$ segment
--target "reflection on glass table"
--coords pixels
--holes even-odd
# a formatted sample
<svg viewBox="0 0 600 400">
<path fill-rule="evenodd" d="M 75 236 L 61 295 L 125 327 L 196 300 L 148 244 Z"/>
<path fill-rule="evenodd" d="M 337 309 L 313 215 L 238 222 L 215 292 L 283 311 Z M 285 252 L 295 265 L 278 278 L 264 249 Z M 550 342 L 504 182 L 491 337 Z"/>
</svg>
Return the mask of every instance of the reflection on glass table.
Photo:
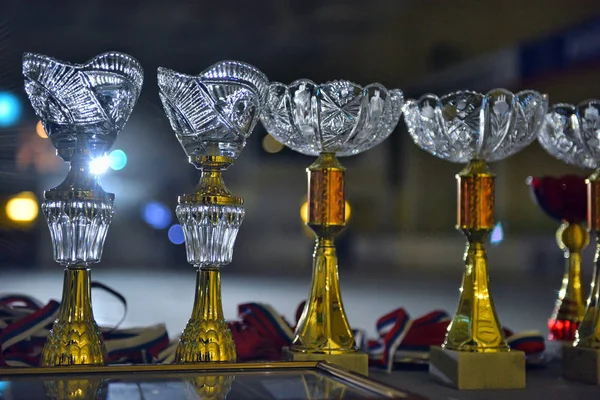
<svg viewBox="0 0 600 400">
<path fill-rule="evenodd" d="M 292 363 L 273 363 L 269 364 L 236 364 L 230 364 L 225 368 L 207 370 L 198 365 L 195 372 L 191 365 L 184 368 L 175 365 L 163 366 L 133 366 L 129 368 L 97 367 L 92 369 L 77 371 L 70 368 L 68 375 L 57 369 L 28 368 L 26 372 L 12 375 L 2 375 L 0 385 L 0 400 L 62 399 L 150 400 L 167 399 L 171 400 L 222 399 L 236 400 L 255 399 L 290 400 L 303 399 L 374 399 L 387 398 L 416 399 L 417 397 L 372 381 L 365 377 L 353 374 L 327 364 L 313 363 L 314 366 L 289 367 Z M 30 373 L 39 369 L 38 374 Z"/>
</svg>

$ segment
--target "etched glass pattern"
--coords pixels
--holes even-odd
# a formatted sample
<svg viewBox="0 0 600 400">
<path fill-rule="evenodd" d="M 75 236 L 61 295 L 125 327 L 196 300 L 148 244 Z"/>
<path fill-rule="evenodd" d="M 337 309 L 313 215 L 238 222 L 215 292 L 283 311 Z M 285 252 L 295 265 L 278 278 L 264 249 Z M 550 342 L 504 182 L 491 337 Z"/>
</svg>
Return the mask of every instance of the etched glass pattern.
<svg viewBox="0 0 600 400">
<path fill-rule="evenodd" d="M 544 116 L 548 106 L 547 96 L 534 91 L 524 91 L 514 94 L 504 89 L 496 89 L 485 94 L 469 91 L 461 91 L 438 97 L 432 94 L 423 95 L 419 100 L 408 100 L 403 108 L 405 120 L 411 137 L 418 147 L 438 157 L 451 162 L 466 163 L 477 158 L 489 162 L 498 161 L 518 152 L 533 142 L 544 121 Z"/>
<path fill-rule="evenodd" d="M 128 119 L 139 96 L 143 81 L 143 70 L 139 63 L 129 55 L 116 52 L 103 53 L 84 64 L 71 64 L 38 54 L 25 53 L 23 59 L 23 74 L 25 78 L 25 90 L 36 113 L 59 154 L 68 161 L 74 151 L 81 150 L 89 151 L 92 158 L 101 155 L 111 147 Z"/>
<path fill-rule="evenodd" d="M 223 61 L 212 66 L 197 76 L 186 75 L 162 67 L 158 67 L 158 77 L 159 93 L 165 112 L 178 139 L 189 157 L 210 156 L 225 156 L 237 158 L 244 147 L 247 138 L 253 130 L 266 97 L 268 86 L 268 78 L 260 71 L 251 65 L 234 61 Z"/>
<path fill-rule="evenodd" d="M 547 112 L 545 125 L 538 135 L 538 140 L 541 145 L 550 155 L 566 163 L 579 166 L 579 167 L 592 169 L 597 167 L 600 154 L 600 148 L 597 143 L 600 132 L 600 118 L 598 114 L 598 101 L 592 100 L 576 106 L 564 103 L 553 105 Z"/>
<path fill-rule="evenodd" d="M 365 151 L 379 144 L 389 136 L 396 126 L 402 112 L 403 98 L 402 92 L 396 89 L 388 91 L 385 87 L 377 83 L 371 84 L 363 88 L 356 84 L 348 81 L 334 81 L 318 85 L 309 80 L 299 80 L 289 85 L 270 83 L 267 101 L 261 115 L 261 121 L 267 132 L 280 142 L 293 150 L 303 154 L 315 156 L 323 152 L 332 152 L 340 156 L 351 156 Z"/>
<path fill-rule="evenodd" d="M 245 214 L 244 208 L 240 206 L 234 206 L 195 204 L 184 203 L 177 206 L 176 211 L 177 216 L 183 229 L 188 262 L 193 265 L 200 266 L 208 265 L 215 266 L 229 264 L 232 258 L 234 243 Z"/>
<path fill-rule="evenodd" d="M 53 247 L 54 260 L 63 265 L 74 265 L 87 266 L 100 261 L 107 232 L 114 213 L 114 206 L 112 202 L 69 199 L 71 200 L 46 200 L 42 205 L 42 210 L 46 218 L 50 231 Z"/>
</svg>

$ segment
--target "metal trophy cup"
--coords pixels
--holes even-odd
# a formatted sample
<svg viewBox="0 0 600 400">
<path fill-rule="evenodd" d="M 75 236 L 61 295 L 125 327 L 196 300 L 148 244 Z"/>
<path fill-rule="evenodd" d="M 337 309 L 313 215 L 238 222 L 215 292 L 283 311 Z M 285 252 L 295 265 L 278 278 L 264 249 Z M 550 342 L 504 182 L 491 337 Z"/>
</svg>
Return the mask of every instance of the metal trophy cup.
<svg viewBox="0 0 600 400">
<path fill-rule="evenodd" d="M 100 261 L 106 234 L 114 212 L 114 194 L 106 193 L 100 185 L 98 177 L 90 171 L 90 162 L 106 153 L 111 147 L 128 119 L 139 96 L 143 81 L 143 71 L 136 59 L 121 53 L 111 52 L 97 56 L 84 64 L 70 64 L 37 54 L 26 53 L 23 58 L 23 72 L 26 92 L 37 116 L 41 121 L 59 156 L 70 163 L 70 170 L 64 182 L 55 188 L 45 192 L 42 208 L 50 230 L 55 262 L 65 266 L 65 272 L 62 301 L 58 316 L 41 355 L 41 366 L 61 366 L 79 364 L 102 365 L 106 363 L 106 352 L 101 335 L 93 317 L 90 294 L 90 266 Z"/>
<path fill-rule="evenodd" d="M 220 267 L 231 262 L 235 239 L 244 216 L 243 199 L 232 194 L 225 185 L 222 174 L 239 156 L 255 126 L 267 93 L 268 83 L 267 77 L 253 66 L 235 61 L 225 61 L 213 65 L 197 76 L 185 75 L 162 67 L 158 69 L 158 82 L 161 101 L 172 128 L 192 164 L 202 171 L 200 182 L 193 193 L 179 196 L 176 214 L 183 228 L 188 262 L 197 269 L 197 289 L 191 318 L 182 334 L 176 352 L 175 363 L 187 363 L 218 361 L 236 361 L 237 355 L 232 336 L 223 316 L 220 280 Z"/>
<path fill-rule="evenodd" d="M 318 85 L 308 80 L 300 80 L 288 85 L 274 83 L 270 84 L 268 99 L 260 119 L 264 127 L 277 141 L 300 153 L 319 157 L 308 169 L 308 225 L 316 234 L 312 282 L 309 297 L 297 326 L 292 346 L 284 352 L 287 359 L 298 360 L 326 360 L 364 374 L 368 374 L 368 359 L 365 353 L 358 352 L 343 306 L 339 284 L 337 258 L 333 239 L 345 226 L 344 168 L 335 156 L 351 156 L 365 151 L 379 144 L 389 136 L 398 123 L 403 102 L 402 92 L 398 90 L 389 91 L 380 84 L 372 84 L 363 88 L 349 81 L 335 81 Z"/>
<path fill-rule="evenodd" d="M 431 94 L 425 95 L 418 100 L 407 100 L 404 109 L 405 120 L 411 136 L 418 147 L 444 160 L 468 165 L 457 175 L 458 194 L 457 229 L 464 233 L 468 241 L 464 255 L 465 267 L 458 308 L 441 347 L 432 347 L 430 358 L 430 373 L 460 389 L 521 388 L 525 386 L 525 356 L 523 352 L 512 351 L 505 340 L 488 286 L 487 259 L 484 243 L 494 226 L 495 177 L 488 168 L 487 163 L 501 160 L 518 152 L 535 140 L 536 135 L 542 124 L 547 107 L 547 97 L 533 91 L 525 91 L 515 94 L 503 89 L 496 89 L 485 94 L 469 91 L 461 91 L 440 97 Z"/>
<path fill-rule="evenodd" d="M 563 347 L 563 374 L 565 378 L 600 385 L 600 309 L 598 304 L 600 296 L 600 145 L 599 137 L 600 127 L 600 100 L 588 100 L 576 106 L 568 104 L 557 104 L 551 107 L 546 117 L 545 128 L 539 133 L 539 142 L 552 156 L 567 163 L 590 169 L 596 169 L 586 180 L 587 187 L 588 229 L 596 234 L 596 251 L 594 275 L 583 319 L 579 325 L 573 345 Z"/>
<path fill-rule="evenodd" d="M 585 178 L 574 175 L 567 175 L 559 178 L 549 177 L 530 177 L 527 181 L 531 188 L 538 206 L 550 217 L 560 222 L 560 225 L 556 232 L 556 240 L 559 247 L 563 252 L 566 262 L 565 272 L 552 315 L 548 321 L 548 340 L 573 342 L 578 327 L 583 318 L 585 308 L 583 292 L 581 282 L 581 253 L 589 243 L 589 235 L 584 225 L 587 215 L 587 196 Z"/>
</svg>

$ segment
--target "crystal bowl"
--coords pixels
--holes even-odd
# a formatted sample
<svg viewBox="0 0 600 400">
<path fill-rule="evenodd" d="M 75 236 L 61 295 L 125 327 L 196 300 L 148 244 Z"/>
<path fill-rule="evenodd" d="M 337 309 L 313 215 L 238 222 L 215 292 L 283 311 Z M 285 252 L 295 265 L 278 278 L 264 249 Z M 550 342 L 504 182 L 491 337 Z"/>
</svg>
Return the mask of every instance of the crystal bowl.
<svg viewBox="0 0 600 400">
<path fill-rule="evenodd" d="M 551 106 L 547 113 L 545 125 L 538 135 L 538 140 L 542 147 L 552 156 L 566 163 L 589 169 L 598 168 L 600 158 L 600 100 L 587 100 L 577 106 L 569 104 L 561 103 Z"/>
<path fill-rule="evenodd" d="M 403 110 L 405 119 L 410 135 L 418 147 L 444 160 L 457 163 L 467 163 L 478 158 L 487 162 L 497 161 L 519 152 L 535 140 L 537 133 L 542 126 L 548 103 L 547 96 L 531 90 L 524 91 L 514 94 L 504 89 L 494 89 L 486 94 L 470 91 L 459 91 L 439 97 L 432 94 L 426 94 L 418 100 L 407 100 Z"/>
<path fill-rule="evenodd" d="M 252 133 L 267 95 L 268 79 L 261 71 L 251 65 L 236 61 L 223 61 L 212 66 L 197 76 L 183 74 L 163 67 L 158 68 L 159 95 L 172 128 L 189 158 L 205 156 L 222 156 L 237 158 L 245 146 L 247 137 Z"/>
<path fill-rule="evenodd" d="M 39 54 L 25 53 L 23 57 L 23 74 L 25 78 L 25 90 L 36 114 L 60 156 L 68 162 L 75 152 L 87 152 L 93 159 L 109 150 L 127 121 L 140 94 L 143 82 L 143 70 L 139 62 L 129 55 L 117 52 L 108 52 L 99 55 L 83 64 L 72 64 Z"/>
<path fill-rule="evenodd" d="M 260 119 L 268 133 L 281 143 L 302 154 L 315 156 L 324 152 L 335 153 L 339 156 L 351 156 L 365 151 L 379 144 L 389 136 L 396 126 L 400 117 L 403 103 L 403 94 L 399 89 L 388 90 L 380 84 L 376 83 L 363 87 L 348 81 L 334 81 L 318 85 L 310 80 L 302 79 L 287 85 L 280 83 L 270 83 L 267 100 Z"/>
</svg>

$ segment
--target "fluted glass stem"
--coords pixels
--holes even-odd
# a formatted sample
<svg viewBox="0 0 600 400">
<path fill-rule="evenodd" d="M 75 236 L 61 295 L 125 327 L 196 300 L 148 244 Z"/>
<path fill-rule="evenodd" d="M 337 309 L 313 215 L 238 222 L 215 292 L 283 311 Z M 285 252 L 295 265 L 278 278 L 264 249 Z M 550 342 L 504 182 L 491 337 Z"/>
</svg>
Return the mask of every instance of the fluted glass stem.
<svg viewBox="0 0 600 400">
<path fill-rule="evenodd" d="M 316 242 L 313 258 L 313 270 L 312 285 L 309 297 L 297 326 L 292 347 L 293 351 L 326 353 L 331 354 L 345 353 L 357 350 L 352 333 L 344 311 L 339 283 L 338 266 L 335 246 L 332 238 L 319 237 Z"/>
<path fill-rule="evenodd" d="M 103 365 L 106 361 L 106 350 L 103 343 L 101 334 L 94 320 L 91 302 L 90 269 L 72 266 L 65 269 L 62 301 L 58 317 L 47 340 L 41 355 L 41 366 L 73 365 L 82 364 Z"/>
<path fill-rule="evenodd" d="M 586 309 L 583 319 L 579 327 L 574 344 L 576 346 L 591 348 L 600 349 L 600 309 L 598 304 L 600 296 L 600 239 L 596 231 L 596 253 L 594 263 L 594 273 L 592 281 Z"/>
<path fill-rule="evenodd" d="M 487 234 L 475 240 L 470 240 L 466 247 L 464 259 L 465 266 L 458 309 L 452 322 L 448 328 L 448 333 L 444 345 L 447 349 L 462 351 L 486 352 L 509 351 L 500 326 L 488 285 L 487 259 L 484 241 Z"/>
</svg>

